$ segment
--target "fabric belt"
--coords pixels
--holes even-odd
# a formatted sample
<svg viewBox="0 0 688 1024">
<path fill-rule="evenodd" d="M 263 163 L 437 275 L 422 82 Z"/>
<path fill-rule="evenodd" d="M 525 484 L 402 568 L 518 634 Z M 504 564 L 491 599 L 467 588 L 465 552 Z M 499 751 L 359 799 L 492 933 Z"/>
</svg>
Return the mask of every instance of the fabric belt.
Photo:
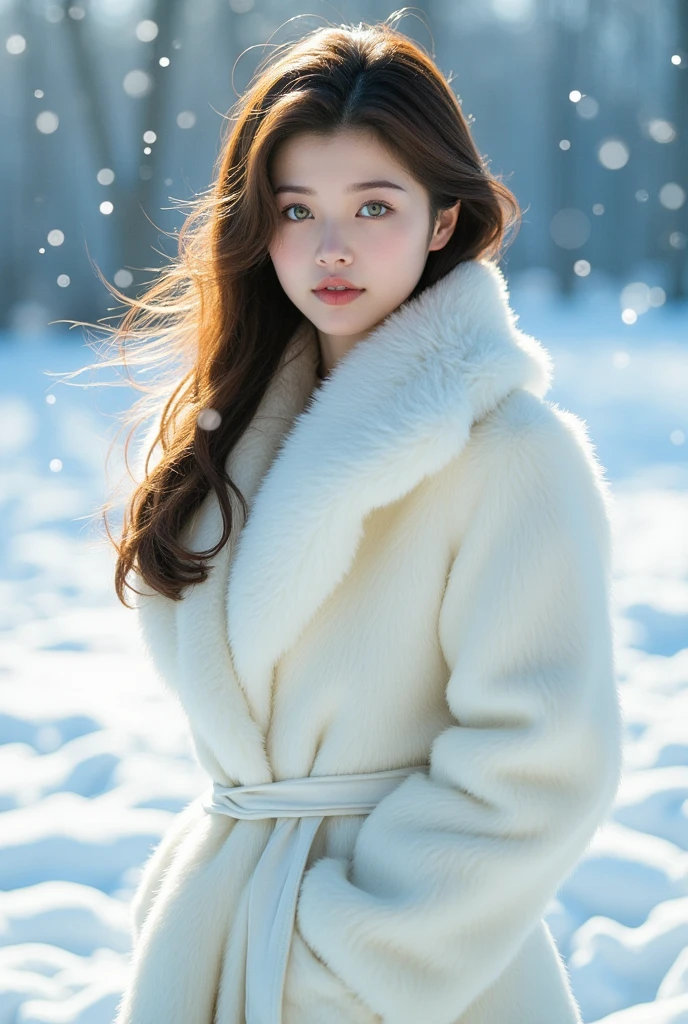
<svg viewBox="0 0 688 1024">
<path fill-rule="evenodd" d="M 277 818 L 275 827 L 253 873 L 249 892 L 245 1008 L 246 1024 L 281 1024 L 283 991 L 301 881 L 310 849 L 319 826 L 325 816 L 367 814 L 406 777 L 416 772 L 429 772 L 429 766 L 424 764 L 377 772 L 305 777 L 249 786 L 226 787 L 215 783 L 201 804 L 206 811 L 246 820 Z"/>
</svg>

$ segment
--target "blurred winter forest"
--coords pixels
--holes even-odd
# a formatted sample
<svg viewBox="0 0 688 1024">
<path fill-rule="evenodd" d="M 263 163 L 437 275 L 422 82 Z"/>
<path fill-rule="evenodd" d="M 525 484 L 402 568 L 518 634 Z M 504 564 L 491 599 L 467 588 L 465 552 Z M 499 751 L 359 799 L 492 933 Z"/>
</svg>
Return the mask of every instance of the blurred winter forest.
<svg viewBox="0 0 688 1024">
<path fill-rule="evenodd" d="M 0 248 L 0 328 L 21 334 L 41 330 L 58 318 L 94 320 L 105 315 L 115 301 L 95 274 L 93 263 L 126 294 L 136 294 L 176 247 L 174 235 L 184 219 L 183 201 L 208 188 L 223 120 L 270 46 L 296 38 L 319 24 L 384 20 L 395 8 L 378 0 L 197 0 L 0 0 L 0 129 L 4 143 L 0 155 L 3 244 Z M 574 295 L 595 287 L 618 288 L 623 316 L 631 320 L 651 308 L 685 296 L 688 289 L 688 2 L 684 0 L 428 0 L 410 7 L 399 27 L 432 52 L 460 100 L 481 153 L 515 193 L 524 212 L 523 224 L 507 255 L 507 272 L 539 269 L 555 292 Z"/>
</svg>

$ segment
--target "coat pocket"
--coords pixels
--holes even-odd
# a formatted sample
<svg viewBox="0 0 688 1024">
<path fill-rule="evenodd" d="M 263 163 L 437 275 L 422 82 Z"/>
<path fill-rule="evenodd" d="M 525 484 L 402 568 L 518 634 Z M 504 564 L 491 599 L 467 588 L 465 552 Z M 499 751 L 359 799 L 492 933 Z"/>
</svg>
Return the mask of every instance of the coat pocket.
<svg viewBox="0 0 688 1024">
<path fill-rule="evenodd" d="M 283 1002 L 283 1024 L 382 1024 L 382 1017 L 371 1010 L 351 991 L 309 947 L 295 924 L 286 973 Z"/>
</svg>

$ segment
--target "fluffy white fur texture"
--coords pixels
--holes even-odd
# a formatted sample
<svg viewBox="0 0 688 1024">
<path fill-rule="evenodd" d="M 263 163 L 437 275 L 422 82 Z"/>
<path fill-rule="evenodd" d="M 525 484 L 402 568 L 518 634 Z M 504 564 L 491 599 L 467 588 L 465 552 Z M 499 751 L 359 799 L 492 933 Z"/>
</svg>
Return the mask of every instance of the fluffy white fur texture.
<svg viewBox="0 0 688 1024">
<path fill-rule="evenodd" d="M 200 762 L 219 783 L 245 785 L 310 775 L 374 771 L 430 761 L 430 775 L 413 774 L 366 816 L 326 819 L 317 835 L 302 883 L 284 996 L 284 1024 L 577 1024 L 581 1017 L 542 913 L 611 809 L 622 770 L 621 717 L 615 681 L 610 605 L 613 512 L 610 490 L 582 420 L 544 399 L 551 382 L 552 361 L 540 342 L 518 330 L 503 274 L 494 262 L 481 260 L 462 263 L 436 285 L 403 306 L 340 360 L 329 379 L 316 391 L 317 337 L 306 321 L 293 337 L 254 421 L 229 458 L 228 469 L 250 504 L 204 584 L 188 588 L 181 603 L 148 592 L 138 603 L 141 629 L 155 666 L 183 706 Z M 186 808 L 148 862 L 134 902 L 132 976 L 116 1024 L 243 1024 L 247 884 L 273 827 L 271 821 L 237 821 L 205 814 L 198 799 Z M 209 496 L 186 530 L 187 541 L 199 550 L 213 543 L 221 529 L 217 501 Z"/>
</svg>

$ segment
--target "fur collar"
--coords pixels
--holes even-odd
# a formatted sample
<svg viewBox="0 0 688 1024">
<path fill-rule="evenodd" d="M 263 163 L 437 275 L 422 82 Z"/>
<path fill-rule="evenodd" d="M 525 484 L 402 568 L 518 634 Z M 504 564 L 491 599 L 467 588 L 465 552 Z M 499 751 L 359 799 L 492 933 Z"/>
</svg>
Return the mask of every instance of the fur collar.
<svg viewBox="0 0 688 1024">
<path fill-rule="evenodd" d="M 265 730 L 270 720 L 273 673 L 276 662 L 294 642 L 324 600 L 347 573 L 363 531 L 363 520 L 371 510 L 400 499 L 427 476 L 438 472 L 463 450 L 472 426 L 513 389 L 521 387 L 541 397 L 550 389 L 553 363 L 545 347 L 517 329 L 503 273 L 493 261 L 473 260 L 460 264 L 436 284 L 392 313 L 366 338 L 341 358 L 328 378 L 317 388 L 318 341 L 311 324 L 304 322 L 287 347 L 286 357 L 265 399 L 268 411 L 281 390 L 280 418 L 293 426 L 277 439 L 272 458 L 257 484 L 238 471 L 236 483 L 250 486 L 249 515 L 237 539 L 227 589 L 228 637 L 237 674 L 256 723 Z M 231 471 L 236 472 L 247 465 L 238 452 Z"/>
</svg>

